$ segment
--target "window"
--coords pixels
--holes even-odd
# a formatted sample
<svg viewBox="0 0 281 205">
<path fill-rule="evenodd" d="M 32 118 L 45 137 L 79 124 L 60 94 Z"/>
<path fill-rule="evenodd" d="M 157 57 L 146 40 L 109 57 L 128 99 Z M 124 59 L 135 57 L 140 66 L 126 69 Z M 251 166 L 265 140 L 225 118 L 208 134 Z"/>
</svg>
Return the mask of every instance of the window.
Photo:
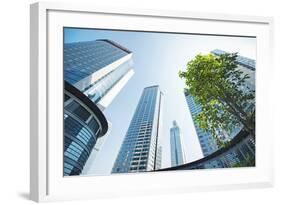
<svg viewBox="0 0 281 205">
<path fill-rule="evenodd" d="M 65 107 L 65 109 L 74 114 L 78 117 L 84 121 L 85 121 L 89 118 L 90 114 L 88 111 L 77 102 L 76 101 L 72 101 L 70 104 Z"/>
<path fill-rule="evenodd" d="M 93 116 L 92 118 L 88 124 L 88 127 L 94 132 L 92 133 L 96 133 L 99 127 L 99 126 L 95 118 Z"/>
</svg>

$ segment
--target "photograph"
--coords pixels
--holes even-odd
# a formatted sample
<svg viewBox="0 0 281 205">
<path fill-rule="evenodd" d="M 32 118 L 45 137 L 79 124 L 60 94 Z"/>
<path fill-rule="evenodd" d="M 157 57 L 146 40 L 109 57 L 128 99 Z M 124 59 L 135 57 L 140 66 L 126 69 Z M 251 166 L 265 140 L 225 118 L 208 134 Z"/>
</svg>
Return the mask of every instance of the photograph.
<svg viewBox="0 0 281 205">
<path fill-rule="evenodd" d="M 100 176 L 152 172 L 160 172 L 204 169 L 245 168 L 249 169 L 256 166 L 255 117 L 255 81 L 257 38 L 253 36 L 244 36 L 169 32 L 133 30 L 120 30 L 96 28 L 63 27 L 63 79 L 64 87 L 62 95 L 64 96 L 63 109 L 63 176 Z"/>
</svg>

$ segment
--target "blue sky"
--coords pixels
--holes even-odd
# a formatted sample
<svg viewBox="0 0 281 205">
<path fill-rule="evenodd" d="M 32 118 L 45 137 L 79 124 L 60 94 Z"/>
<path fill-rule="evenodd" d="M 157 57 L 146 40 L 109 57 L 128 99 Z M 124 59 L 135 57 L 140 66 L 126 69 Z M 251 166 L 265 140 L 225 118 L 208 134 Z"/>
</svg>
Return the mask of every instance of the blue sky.
<svg viewBox="0 0 281 205">
<path fill-rule="evenodd" d="M 163 106 L 162 127 L 159 140 L 162 147 L 162 167 L 170 167 L 170 141 L 169 130 L 172 126 L 172 121 L 176 120 L 180 128 L 187 162 L 193 161 L 202 157 L 201 149 L 198 140 L 191 117 L 183 93 L 184 83 L 178 76 L 178 71 L 185 69 L 186 63 L 199 53 L 206 54 L 215 49 L 220 49 L 229 52 L 239 52 L 240 55 L 256 59 L 256 38 L 198 35 L 161 33 L 124 31 L 113 31 L 107 30 L 66 28 L 64 31 L 64 37 L 65 43 L 94 40 L 99 39 L 110 39 L 120 44 L 133 52 L 133 68 L 135 72 L 133 76 L 104 112 L 107 118 L 112 124 L 112 129 L 102 149 L 95 160 L 95 166 L 92 174 L 101 175 L 105 175 L 110 174 L 113 164 L 116 158 L 141 94 L 144 87 L 158 84 L 163 94 Z"/>
</svg>

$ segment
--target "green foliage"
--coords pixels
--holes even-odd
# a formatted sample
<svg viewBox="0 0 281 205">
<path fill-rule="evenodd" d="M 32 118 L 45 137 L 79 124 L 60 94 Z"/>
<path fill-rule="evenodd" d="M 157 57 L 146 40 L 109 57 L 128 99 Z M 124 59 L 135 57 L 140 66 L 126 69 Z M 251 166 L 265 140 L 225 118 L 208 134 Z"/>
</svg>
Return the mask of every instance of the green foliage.
<svg viewBox="0 0 281 205">
<path fill-rule="evenodd" d="M 254 103 L 255 93 L 247 87 L 246 80 L 250 77 L 238 69 L 236 61 L 237 53 L 233 53 L 231 54 L 224 54 L 219 56 L 215 56 L 211 54 L 205 55 L 198 55 L 188 63 L 184 72 L 179 72 L 180 77 L 185 80 L 186 87 L 186 91 L 194 98 L 196 102 L 200 104 L 202 108 L 202 112 L 195 116 L 195 119 L 201 129 L 211 133 L 217 141 L 220 141 L 218 130 L 223 130 L 230 132 L 238 125 L 243 124 L 245 129 L 250 133 L 254 135 L 255 126 L 254 119 L 254 111 L 246 111 L 247 105 Z"/>
</svg>

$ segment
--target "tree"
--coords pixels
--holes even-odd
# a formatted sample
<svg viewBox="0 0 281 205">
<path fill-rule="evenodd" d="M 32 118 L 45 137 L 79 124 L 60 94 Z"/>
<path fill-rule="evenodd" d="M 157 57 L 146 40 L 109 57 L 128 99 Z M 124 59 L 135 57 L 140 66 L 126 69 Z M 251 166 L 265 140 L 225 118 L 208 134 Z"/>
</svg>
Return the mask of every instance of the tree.
<svg viewBox="0 0 281 205">
<path fill-rule="evenodd" d="M 255 111 L 254 107 L 255 99 L 255 92 L 247 86 L 247 80 L 249 76 L 245 74 L 238 68 L 236 63 L 237 53 L 233 53 L 229 54 L 223 54 L 219 56 L 215 56 L 211 54 L 205 55 L 198 54 L 194 59 L 187 63 L 186 70 L 178 73 L 180 77 L 185 80 L 186 90 L 195 100 L 195 101 L 201 105 L 202 110 L 199 114 L 195 116 L 195 120 L 200 128 L 211 133 L 215 137 L 218 142 L 219 140 L 219 131 L 224 130 L 230 132 L 236 127 L 242 124 L 245 130 L 254 136 L 255 136 Z M 253 107 L 253 110 L 248 108 Z"/>
</svg>

